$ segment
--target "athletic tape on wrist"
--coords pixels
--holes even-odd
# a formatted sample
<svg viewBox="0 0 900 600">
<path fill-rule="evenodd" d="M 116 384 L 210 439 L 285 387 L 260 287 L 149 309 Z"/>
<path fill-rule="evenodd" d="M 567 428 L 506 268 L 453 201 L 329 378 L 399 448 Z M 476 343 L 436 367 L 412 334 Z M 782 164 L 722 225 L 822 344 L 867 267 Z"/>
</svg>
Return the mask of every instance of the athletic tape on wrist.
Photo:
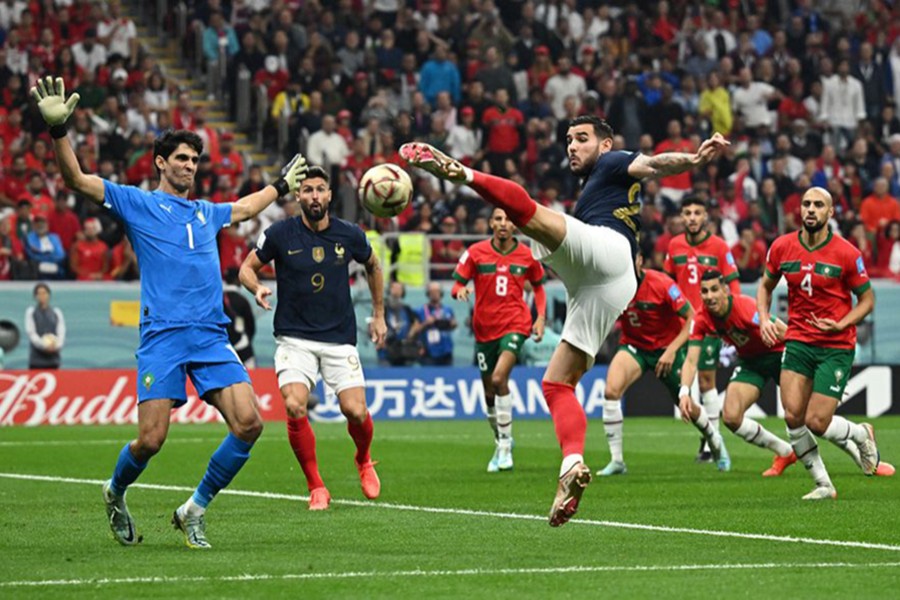
<svg viewBox="0 0 900 600">
<path fill-rule="evenodd" d="M 289 193 L 290 190 L 290 186 L 284 178 L 280 178 L 271 184 L 275 188 L 279 195 L 281 197 Z"/>
<path fill-rule="evenodd" d="M 56 139 L 60 139 L 67 136 L 67 126 L 64 124 L 50 125 L 48 129 L 52 138 Z"/>
<path fill-rule="evenodd" d="M 689 386 L 681 385 L 679 389 L 679 397 L 684 396 L 690 396 L 690 390 Z"/>
</svg>

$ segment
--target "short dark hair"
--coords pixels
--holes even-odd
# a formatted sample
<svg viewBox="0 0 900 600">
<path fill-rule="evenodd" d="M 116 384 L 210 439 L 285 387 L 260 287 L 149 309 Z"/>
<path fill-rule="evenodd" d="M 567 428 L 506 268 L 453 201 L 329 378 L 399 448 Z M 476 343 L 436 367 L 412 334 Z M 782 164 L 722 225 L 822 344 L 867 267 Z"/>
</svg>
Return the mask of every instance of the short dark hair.
<svg viewBox="0 0 900 600">
<path fill-rule="evenodd" d="M 707 209 L 707 203 L 700 196 L 696 195 L 688 195 L 683 198 L 681 202 L 681 208 L 692 205 L 700 205 Z"/>
<path fill-rule="evenodd" d="M 35 285 L 33 289 L 33 298 L 37 293 L 40 289 L 44 289 L 48 294 L 48 295 L 52 295 L 49 287 L 48 284 L 44 283 L 45 282 L 40 282 Z"/>
<path fill-rule="evenodd" d="M 181 143 L 186 144 L 193 149 L 200 155 L 203 151 L 203 141 L 198 134 L 188 130 L 174 130 L 170 129 L 165 131 L 162 135 L 154 141 L 153 154 L 154 164 L 156 156 L 160 156 L 167 160 L 178 147 Z"/>
<path fill-rule="evenodd" d="M 614 133 L 613 129 L 608 122 L 601 118 L 593 115 L 581 115 L 569 121 L 568 127 L 571 127 L 588 124 L 593 126 L 594 132 L 597 138 L 602 139 L 608 138 L 611 139 L 614 137 Z"/>
<path fill-rule="evenodd" d="M 721 272 L 715 269 L 710 269 L 705 272 L 702 276 L 700 281 L 722 280 L 723 276 Z"/>
<path fill-rule="evenodd" d="M 310 166 L 307 172 L 307 179 L 320 178 L 324 180 L 325 182 L 330 184 L 330 177 L 328 173 L 324 168 L 320 166 L 314 165 L 315 166 Z"/>
</svg>

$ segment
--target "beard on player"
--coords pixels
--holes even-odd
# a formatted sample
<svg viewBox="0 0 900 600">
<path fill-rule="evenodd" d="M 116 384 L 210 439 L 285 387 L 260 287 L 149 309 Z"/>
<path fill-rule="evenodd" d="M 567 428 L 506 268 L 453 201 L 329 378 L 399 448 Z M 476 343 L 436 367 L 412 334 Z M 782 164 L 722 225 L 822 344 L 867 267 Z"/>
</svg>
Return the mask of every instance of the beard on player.
<svg viewBox="0 0 900 600">
<path fill-rule="evenodd" d="M 569 156 L 569 164 L 570 170 L 576 177 L 585 177 L 589 175 L 595 166 L 600 155 L 599 150 L 599 143 L 594 150 L 586 157 L 582 158 L 574 154 Z"/>
<path fill-rule="evenodd" d="M 313 200 L 308 203 L 301 201 L 301 209 L 303 213 L 310 222 L 317 222 L 322 220 L 326 216 L 330 202 L 326 200 Z"/>
<path fill-rule="evenodd" d="M 827 223 L 827 218 L 820 220 L 814 215 L 807 215 L 803 222 L 803 228 L 811 235 L 817 233 L 825 227 Z"/>
</svg>

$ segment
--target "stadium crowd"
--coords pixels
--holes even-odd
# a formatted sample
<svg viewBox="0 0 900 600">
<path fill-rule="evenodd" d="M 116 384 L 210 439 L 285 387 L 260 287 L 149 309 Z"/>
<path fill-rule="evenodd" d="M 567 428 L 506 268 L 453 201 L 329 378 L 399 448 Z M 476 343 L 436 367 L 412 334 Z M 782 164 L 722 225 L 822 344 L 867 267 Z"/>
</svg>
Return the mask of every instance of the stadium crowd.
<svg viewBox="0 0 900 600">
<path fill-rule="evenodd" d="M 521 182 L 540 203 L 571 212 L 579 187 L 566 165 L 565 132 L 568 119 L 584 113 L 605 117 L 617 132 L 616 148 L 645 152 L 689 151 L 716 130 L 733 142 L 724 157 L 699 172 L 644 182 L 641 247 L 648 266 L 661 266 L 669 239 L 682 231 L 678 202 L 689 193 L 707 200 L 713 229 L 730 243 L 744 282 L 758 279 L 769 243 L 780 234 L 799 228 L 800 194 L 812 184 L 828 188 L 835 200 L 834 229 L 858 246 L 873 276 L 900 277 L 900 4 L 870 0 L 858 3 L 769 0 L 610 2 L 599 0 L 373 0 L 308 1 L 200 0 L 188 4 L 202 45 L 185 40 L 185 54 L 200 46 L 207 61 L 228 60 L 225 93 L 233 100 L 244 67 L 268 100 L 268 120 L 258 123 L 270 154 L 305 153 L 311 163 L 331 168 L 336 189 L 352 190 L 366 168 L 384 161 L 402 164 L 396 148 L 411 140 L 424 140 L 480 168 Z M 154 189 L 153 139 L 169 127 L 193 129 L 205 140 L 207 151 L 198 167 L 194 196 L 227 202 L 265 186 L 269 174 L 236 148 L 233 132 L 209 126 L 208 102 L 195 102 L 138 42 L 135 23 L 123 13 L 119 0 L 0 0 L 0 279 L 130 280 L 137 276 L 135 258 L 120 223 L 106 211 L 64 189 L 44 125 L 27 91 L 43 74 L 61 76 L 82 98 L 68 133 L 85 170 L 118 181 Z M 403 235 L 429 240 L 433 277 L 447 278 L 466 244 L 433 234 L 489 236 L 484 205 L 468 188 L 451 188 L 419 172 L 414 203 L 393 220 L 359 219 L 372 233 L 401 232 L 392 243 L 398 278 L 404 280 L 404 266 L 421 262 L 422 252 L 403 242 Z M 251 224 L 224 230 L 219 238 L 223 272 L 240 265 L 261 229 L 295 211 L 295 203 L 281 202 Z M 278 149 L 274 132 L 283 118 L 289 126 L 286 146 Z"/>
</svg>

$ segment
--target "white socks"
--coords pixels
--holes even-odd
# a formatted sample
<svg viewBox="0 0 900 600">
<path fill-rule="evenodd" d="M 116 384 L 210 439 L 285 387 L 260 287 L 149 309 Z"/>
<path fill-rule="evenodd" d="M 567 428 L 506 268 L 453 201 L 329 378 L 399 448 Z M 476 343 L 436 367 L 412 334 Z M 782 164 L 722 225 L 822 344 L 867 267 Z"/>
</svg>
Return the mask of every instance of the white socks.
<svg viewBox="0 0 900 600">
<path fill-rule="evenodd" d="M 497 436 L 501 443 L 505 440 L 508 442 L 512 435 L 512 395 L 508 393 L 505 395 L 495 395 L 495 403 Z"/>
<path fill-rule="evenodd" d="M 603 406 L 603 423 L 611 455 L 613 461 L 623 462 L 623 418 L 621 400 L 605 400 Z"/>
<path fill-rule="evenodd" d="M 495 440 L 498 439 L 498 433 L 496 411 L 496 407 L 487 407 L 486 411 L 487 415 L 487 419 L 492 430 L 494 435 Z"/>
<path fill-rule="evenodd" d="M 802 462 L 813 478 L 817 486 L 821 487 L 826 486 L 833 487 L 832 483 L 819 453 L 817 444 L 813 436 L 805 425 L 795 429 L 788 428 L 787 431 L 792 446 L 799 460 Z"/>
<path fill-rule="evenodd" d="M 571 454 L 564 457 L 561 465 L 560 472 L 560 478 L 564 475 L 576 464 L 585 462 L 581 454 Z"/>
<path fill-rule="evenodd" d="M 186 516 L 195 517 L 199 517 L 204 515 L 206 511 L 206 508 L 200 506 L 194 502 L 193 497 L 190 497 L 181 507 L 182 511 Z"/>
<path fill-rule="evenodd" d="M 718 451 L 721 445 L 721 437 L 712 425 L 712 421 L 707 414 L 704 406 L 699 406 L 700 413 L 696 420 L 693 421 L 694 426 L 699 430 L 710 447 Z"/>
<path fill-rule="evenodd" d="M 779 438 L 767 430 L 759 423 L 751 419 L 744 417 L 738 429 L 734 433 L 749 443 L 771 450 L 779 456 L 784 457 L 788 456 L 792 453 L 792 448 L 790 444 Z"/>
<path fill-rule="evenodd" d="M 719 432 L 719 427 L 720 415 L 722 408 L 722 402 L 720 398 L 718 390 L 715 388 L 706 391 L 701 394 L 701 402 L 714 431 Z"/>
<path fill-rule="evenodd" d="M 849 439 L 858 444 L 868 440 L 868 435 L 866 429 L 860 425 L 849 421 L 841 416 L 834 415 L 829 426 L 821 437 L 838 444 Z"/>
</svg>

